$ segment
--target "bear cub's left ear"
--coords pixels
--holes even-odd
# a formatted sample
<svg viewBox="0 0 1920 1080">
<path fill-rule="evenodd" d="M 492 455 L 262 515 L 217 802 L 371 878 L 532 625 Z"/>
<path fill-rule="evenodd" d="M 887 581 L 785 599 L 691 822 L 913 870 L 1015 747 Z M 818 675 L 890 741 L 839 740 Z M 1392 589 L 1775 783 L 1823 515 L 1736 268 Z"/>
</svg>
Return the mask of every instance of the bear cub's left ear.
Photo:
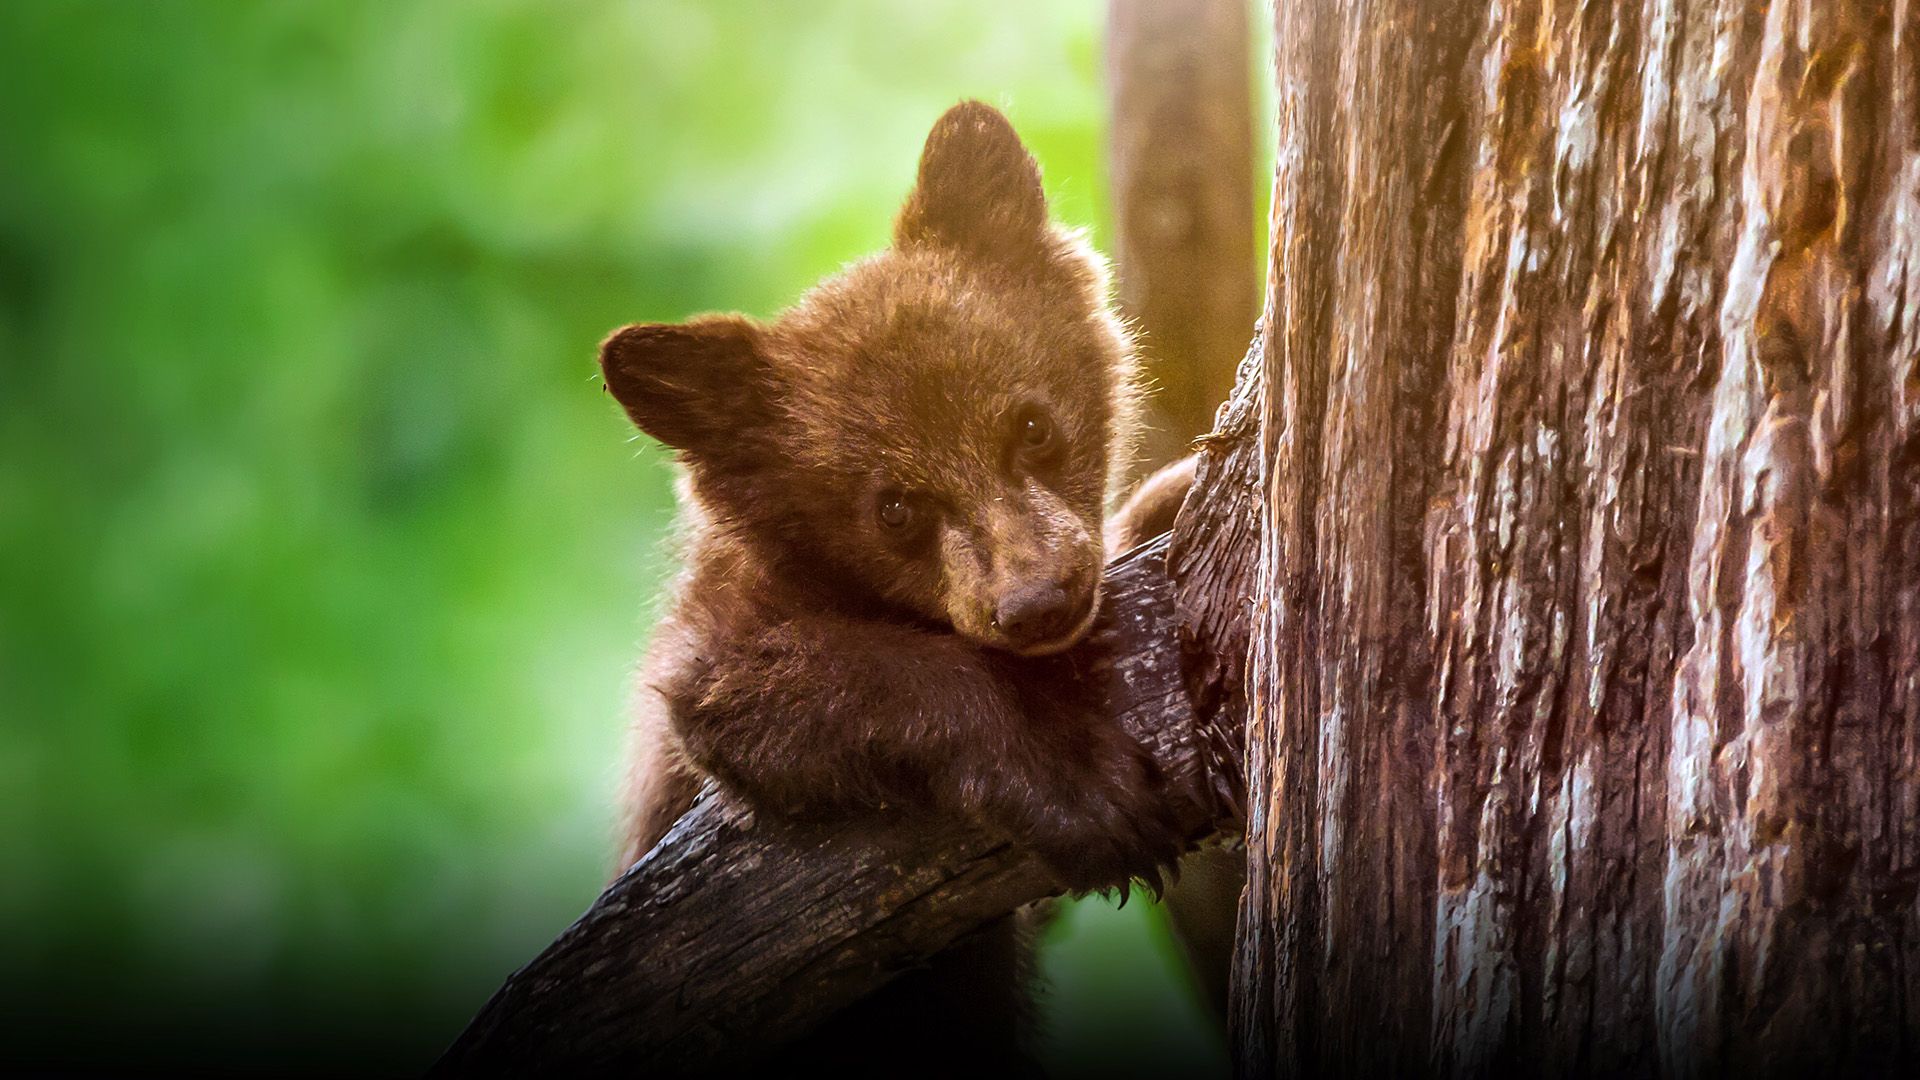
<svg viewBox="0 0 1920 1080">
<path fill-rule="evenodd" d="M 1003 113 L 979 101 L 965 101 L 947 111 L 934 125 L 923 148 L 916 185 L 895 223 L 895 242 L 898 247 L 943 246 L 1002 261 L 1022 262 L 1044 254 L 1047 235 L 1047 212 L 1039 169 Z"/>
<path fill-rule="evenodd" d="M 766 364 L 759 350 L 760 331 L 751 321 L 738 315 L 704 316 L 682 324 L 634 324 L 613 332 L 601 345 L 600 362 L 605 384 L 639 428 L 668 446 L 695 454 L 720 452 L 737 445 L 765 403 Z"/>
</svg>

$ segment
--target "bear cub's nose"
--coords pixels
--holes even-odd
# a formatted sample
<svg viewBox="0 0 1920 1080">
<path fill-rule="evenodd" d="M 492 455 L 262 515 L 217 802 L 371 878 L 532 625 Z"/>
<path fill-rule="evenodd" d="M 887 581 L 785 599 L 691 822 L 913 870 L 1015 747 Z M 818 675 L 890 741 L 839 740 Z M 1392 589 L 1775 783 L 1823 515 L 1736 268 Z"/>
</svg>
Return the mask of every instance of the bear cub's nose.
<svg viewBox="0 0 1920 1080">
<path fill-rule="evenodd" d="M 1014 647 L 1023 648 L 1041 645 L 1056 641 L 1076 628 L 1086 615 L 1091 595 L 1089 590 L 1068 588 L 1066 583 L 1043 581 L 1021 586 L 1001 600 L 995 609 L 994 624 Z"/>
</svg>

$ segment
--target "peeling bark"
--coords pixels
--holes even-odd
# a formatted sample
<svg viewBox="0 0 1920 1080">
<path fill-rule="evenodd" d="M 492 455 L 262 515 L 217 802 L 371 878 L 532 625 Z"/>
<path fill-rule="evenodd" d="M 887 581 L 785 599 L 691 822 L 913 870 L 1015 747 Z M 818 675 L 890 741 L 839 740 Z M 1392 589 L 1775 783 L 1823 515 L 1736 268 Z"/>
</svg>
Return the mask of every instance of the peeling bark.
<svg viewBox="0 0 1920 1080">
<path fill-rule="evenodd" d="M 1341 0 L 1277 5 L 1279 144 L 1264 351 L 1262 538 L 1247 730 L 1251 872 L 1233 1006 L 1243 1072 L 1480 1074 L 1505 1066 L 1569 1073 L 1898 1072 L 1920 1067 L 1920 436 L 1920 13 L 1912 0 L 1468 2 Z"/>
</svg>

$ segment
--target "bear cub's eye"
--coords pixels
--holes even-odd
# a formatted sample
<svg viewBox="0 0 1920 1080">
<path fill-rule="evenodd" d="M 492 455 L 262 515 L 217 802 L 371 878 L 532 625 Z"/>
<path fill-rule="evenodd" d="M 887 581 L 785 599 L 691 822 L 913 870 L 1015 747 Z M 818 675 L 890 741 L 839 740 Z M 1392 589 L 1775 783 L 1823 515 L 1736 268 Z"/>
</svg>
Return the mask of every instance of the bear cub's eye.
<svg viewBox="0 0 1920 1080">
<path fill-rule="evenodd" d="M 890 490 L 881 494 L 877 503 L 877 515 L 880 521 L 886 528 L 897 532 L 904 531 L 915 522 L 915 510 L 905 493 L 895 490 Z"/>
<path fill-rule="evenodd" d="M 1014 417 L 1014 432 L 1020 451 L 1025 454 L 1036 456 L 1043 455 L 1052 449 L 1056 440 L 1056 431 L 1054 423 L 1044 408 L 1030 404 L 1017 410 Z"/>
</svg>

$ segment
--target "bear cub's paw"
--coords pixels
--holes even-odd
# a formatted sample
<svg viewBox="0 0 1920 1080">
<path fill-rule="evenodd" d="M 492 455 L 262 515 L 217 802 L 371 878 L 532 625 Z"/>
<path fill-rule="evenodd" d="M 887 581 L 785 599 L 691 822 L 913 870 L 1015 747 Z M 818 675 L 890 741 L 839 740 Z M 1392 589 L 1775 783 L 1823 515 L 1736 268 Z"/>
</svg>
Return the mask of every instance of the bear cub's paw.
<svg viewBox="0 0 1920 1080">
<path fill-rule="evenodd" d="M 1123 897 L 1130 881 L 1138 881 L 1158 895 L 1164 870 L 1174 865 L 1188 840 L 1174 812 L 1161 771 L 1149 753 L 1126 734 L 1115 729 L 1098 735 L 1089 758 L 1069 765 L 1058 760 L 1043 764 L 1022 782 L 1017 821 L 1002 822 L 1005 831 L 1036 854 L 1063 888 L 1075 894 L 1121 890 Z"/>
</svg>

